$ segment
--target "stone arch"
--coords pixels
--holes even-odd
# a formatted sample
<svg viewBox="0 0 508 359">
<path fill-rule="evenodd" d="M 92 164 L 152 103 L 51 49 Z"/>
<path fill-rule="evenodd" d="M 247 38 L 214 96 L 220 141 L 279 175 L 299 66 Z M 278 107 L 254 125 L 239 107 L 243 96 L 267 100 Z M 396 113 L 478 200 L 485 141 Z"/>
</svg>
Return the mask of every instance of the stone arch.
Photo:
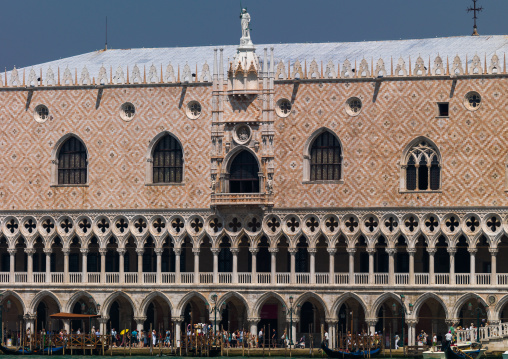
<svg viewBox="0 0 508 359">
<path fill-rule="evenodd" d="M 415 191 L 436 190 L 431 188 L 431 187 L 433 160 L 434 156 L 437 161 L 437 166 L 439 169 L 439 181 L 437 189 L 438 190 L 442 188 L 442 164 L 443 164 L 441 152 L 436 144 L 426 136 L 418 136 L 408 143 L 403 150 L 401 159 L 399 163 L 400 171 L 400 190 L 404 191 L 408 190 L 413 192 L 413 189 L 407 189 L 408 186 L 407 181 L 407 167 L 415 168 L 416 163 L 408 163 L 411 157 L 415 158 L 415 154 L 412 154 L 412 150 L 418 147 L 420 143 L 426 143 L 426 151 L 419 151 L 427 161 L 428 171 L 430 172 L 429 177 L 429 183 L 427 183 L 428 189 L 419 189 L 418 186 L 414 189 Z M 429 158 L 427 151 L 432 150 L 435 152 L 435 156 L 432 154 Z M 419 174 L 418 169 L 414 174 L 415 178 L 418 178 Z"/>
<path fill-rule="evenodd" d="M 356 294 L 352 292 L 346 292 L 337 298 L 332 306 L 330 311 L 331 317 L 338 319 L 338 312 L 342 305 L 343 304 L 349 299 L 353 299 L 357 301 L 360 305 L 364 311 L 365 315 L 368 315 L 369 311 L 363 299 Z"/>
<path fill-rule="evenodd" d="M 180 301 L 177 308 L 176 312 L 180 313 L 181 317 L 182 315 L 183 317 L 186 306 L 190 300 L 196 297 L 200 299 L 205 303 L 208 303 L 208 301 L 204 295 L 198 292 L 194 291 L 187 293 Z"/>
<path fill-rule="evenodd" d="M 388 299 L 392 299 L 400 304 L 401 300 L 399 296 L 394 293 L 390 292 L 385 292 L 375 300 L 371 307 L 371 312 L 370 310 L 369 317 L 372 318 L 377 318 L 377 314 L 382 304 Z"/>
<path fill-rule="evenodd" d="M 446 316 L 445 315 L 445 320 L 447 320 L 450 316 L 448 308 L 442 298 L 440 297 L 436 294 L 431 292 L 426 292 L 417 298 L 413 306 L 413 313 L 412 315 L 417 318 L 422 305 L 429 299 L 435 299 L 443 308 L 445 312 Z"/>
<path fill-rule="evenodd" d="M 456 300 L 454 305 L 452 309 L 451 308 L 451 313 L 449 311 L 449 315 L 451 314 L 451 318 L 459 318 L 461 308 L 462 308 L 465 303 L 469 300 L 480 298 L 480 303 L 484 306 L 487 311 L 487 315 L 490 321 L 493 317 L 493 312 L 483 298 L 479 295 L 475 293 L 466 293 Z"/>
<path fill-rule="evenodd" d="M 328 308 L 323 300 L 320 296 L 313 292 L 306 292 L 298 297 L 295 302 L 295 305 L 302 305 L 311 298 L 316 300 L 323 308 L 325 315 L 326 318 L 328 318 L 330 313 L 329 314 Z M 299 309 L 298 312 L 300 311 Z"/>
<path fill-rule="evenodd" d="M 339 136 L 336 132 L 329 128 L 323 126 L 312 133 L 307 139 L 304 144 L 303 153 L 303 181 L 310 181 L 310 153 L 312 145 L 317 138 L 323 133 L 328 132 L 332 134 L 337 140 L 339 144 L 340 148 L 340 152 L 341 163 L 343 158 L 344 152 L 344 148 Z M 344 179 L 343 166 L 341 165 L 341 171 L 340 180 Z"/>
<path fill-rule="evenodd" d="M 230 167 L 235 157 L 243 151 L 247 151 L 248 152 L 256 159 L 258 166 L 261 172 L 262 167 L 261 163 L 258 157 L 254 151 L 250 148 L 244 145 L 239 145 L 234 148 L 228 152 L 224 159 L 222 169 L 222 173 L 229 173 Z"/>
<path fill-rule="evenodd" d="M 168 135 L 175 139 L 180 146 L 182 154 L 182 183 L 185 176 L 185 154 L 184 147 L 182 143 L 178 137 L 172 132 L 166 130 L 159 133 L 149 142 L 146 155 L 145 154 L 146 162 L 145 183 L 149 183 L 149 184 L 153 183 L 153 153 L 155 148 L 161 139 L 167 135 Z"/>
<path fill-rule="evenodd" d="M 132 299 L 129 295 L 122 291 L 116 291 L 106 298 L 101 308 L 101 315 L 104 319 L 105 318 L 109 317 L 109 312 L 111 308 L 111 306 L 115 301 L 117 299 L 121 297 L 128 301 L 132 307 L 133 313 L 137 313 L 137 308 Z"/>
<path fill-rule="evenodd" d="M 221 296 L 217 303 L 218 308 L 219 307 L 230 299 L 235 298 L 239 300 L 245 307 L 246 308 L 246 312 L 249 313 L 249 305 L 245 297 L 238 293 L 233 291 L 231 291 Z"/>
<path fill-rule="evenodd" d="M 50 180 L 51 185 L 58 185 L 58 162 L 59 162 L 58 158 L 62 147 L 64 143 L 68 140 L 73 137 L 82 143 L 85 149 L 86 153 L 86 158 L 87 168 L 86 172 L 87 178 L 87 183 L 89 183 L 89 170 L 90 154 L 87 146 L 84 140 L 78 135 L 74 133 L 70 132 L 61 137 L 54 145 L 51 153 Z"/>
<path fill-rule="evenodd" d="M 82 290 L 75 293 L 71 296 L 67 302 L 64 307 L 64 312 L 71 313 L 75 304 L 77 303 L 80 298 L 84 297 L 93 298 L 96 303 L 98 303 L 97 302 L 93 296 L 87 291 Z"/>
<path fill-rule="evenodd" d="M 258 299 L 255 303 L 252 309 L 251 313 L 253 317 L 260 317 L 261 309 L 266 300 L 271 299 L 269 298 L 274 298 L 282 304 L 282 305 L 287 306 L 287 304 L 283 297 L 279 294 L 275 292 L 270 291 L 265 293 L 260 297 Z"/>
<path fill-rule="evenodd" d="M 43 290 L 35 295 L 30 304 L 28 308 L 27 313 L 35 314 L 36 313 L 36 309 L 40 302 L 46 297 L 48 297 L 54 300 L 57 305 L 59 311 L 61 312 L 62 310 L 62 306 L 59 299 L 53 292 L 45 290 Z"/>
<path fill-rule="evenodd" d="M 501 316 L 504 308 L 508 303 L 508 295 L 505 295 L 497 302 L 493 310 L 494 310 L 493 315 L 493 319 L 497 320 L 501 320 L 502 319 Z"/>
<path fill-rule="evenodd" d="M 23 313 L 27 313 L 27 308 L 25 302 L 17 292 L 11 290 L 7 290 L 2 293 L 2 301 L 6 298 L 10 296 L 14 297 L 20 304 L 22 308 Z"/>
<path fill-rule="evenodd" d="M 144 298 L 139 307 L 138 316 L 146 316 L 146 312 L 150 303 L 151 303 L 153 299 L 157 298 L 161 298 L 165 303 L 167 303 L 170 309 L 171 313 L 173 313 L 173 306 L 169 298 L 161 292 L 159 291 L 153 291 Z"/>
</svg>

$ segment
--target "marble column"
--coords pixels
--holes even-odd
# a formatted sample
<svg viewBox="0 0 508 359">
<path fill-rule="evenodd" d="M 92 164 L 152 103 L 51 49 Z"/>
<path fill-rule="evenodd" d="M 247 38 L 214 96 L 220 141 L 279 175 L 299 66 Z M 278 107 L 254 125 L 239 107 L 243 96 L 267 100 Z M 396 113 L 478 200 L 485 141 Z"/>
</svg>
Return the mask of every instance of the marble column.
<svg viewBox="0 0 508 359">
<path fill-rule="evenodd" d="M 89 250 L 88 248 L 81 248 L 80 251 L 82 255 L 82 281 L 83 283 L 87 283 L 88 282 L 87 263 L 87 257 Z"/>
<path fill-rule="evenodd" d="M 291 284 L 295 284 L 296 282 L 296 258 L 297 248 L 288 248 L 288 251 L 290 255 L 290 282 Z"/>
<path fill-rule="evenodd" d="M 353 285 L 355 284 L 355 280 L 354 276 L 355 272 L 354 271 L 354 259 L 356 251 L 356 248 L 347 248 L 347 251 L 349 255 L 349 285 Z"/>
<path fill-rule="evenodd" d="M 220 248 L 212 248 L 211 250 L 213 257 L 213 282 L 214 284 L 218 284 L 219 283 L 218 276 L 218 257 L 220 252 Z"/>
<path fill-rule="evenodd" d="M 314 284 L 316 283 L 315 266 L 315 258 L 317 250 L 316 248 L 308 248 L 308 251 L 310 259 L 310 284 Z"/>
<path fill-rule="evenodd" d="M 124 248 L 117 248 L 117 251 L 119 255 L 119 283 L 125 283 L 125 273 L 124 269 L 125 266 L 124 257 L 127 250 Z"/>
<path fill-rule="evenodd" d="M 408 342 L 408 346 L 414 346 L 416 341 L 416 331 L 415 329 L 418 322 L 418 320 L 416 319 L 406 319 L 406 323 L 408 327 L 407 338 Z M 432 333 L 428 334 L 431 335 L 432 335 Z"/>
<path fill-rule="evenodd" d="M 414 261 L 414 257 L 416 252 L 416 248 L 407 248 L 407 250 L 409 257 L 409 283 L 410 285 L 414 285 L 415 284 L 415 280 Z"/>
<path fill-rule="evenodd" d="M 369 256 L 369 284 L 375 284 L 374 271 L 374 255 L 376 251 L 376 249 L 374 248 L 367 248 L 367 250 L 366 250 Z"/>
<path fill-rule="evenodd" d="M 435 284 L 435 274 L 434 257 L 437 250 L 436 248 L 427 248 L 427 251 L 429 255 L 429 284 L 431 285 Z"/>
<path fill-rule="evenodd" d="M 252 264 L 251 270 L 251 274 L 252 276 L 251 281 L 253 284 L 257 283 L 257 254 L 259 251 L 259 249 L 257 248 L 249 248 L 249 250 L 251 254 L 251 266 Z"/>
<path fill-rule="evenodd" d="M 395 268 L 394 259 L 396 252 L 397 254 L 397 249 L 395 248 L 387 248 L 386 251 L 388 253 L 389 259 L 389 269 L 388 284 L 392 286 L 395 285 Z"/>
<path fill-rule="evenodd" d="M 105 248 L 100 248 L 99 250 L 101 262 L 101 266 L 100 281 L 102 284 L 106 283 L 106 257 L 107 249 Z"/>
<path fill-rule="evenodd" d="M 200 283 L 199 272 L 199 260 L 200 248 L 193 248 L 192 251 L 194 255 L 194 284 L 198 284 Z"/>
<path fill-rule="evenodd" d="M 278 251 L 278 248 L 269 248 L 269 251 L 271 255 L 271 284 L 275 285 L 277 283 L 276 272 L 276 255 Z"/>
<path fill-rule="evenodd" d="M 470 253 L 470 284 L 475 286 L 476 282 L 475 261 L 475 257 L 477 252 L 477 248 L 468 248 L 468 252 Z"/>
<path fill-rule="evenodd" d="M 64 256 L 64 275 L 63 282 L 65 283 L 69 283 L 69 260 L 70 248 L 64 248 L 63 247 L 62 252 Z M 104 261 L 104 266 L 105 264 L 105 259 Z"/>
<path fill-rule="evenodd" d="M 13 283 L 15 282 L 15 256 L 17 249 L 15 248 L 10 248 L 9 247 L 8 252 L 10 256 L 10 282 Z"/>
<path fill-rule="evenodd" d="M 327 321 L 329 338 L 329 342 L 328 344 L 329 348 L 333 348 L 332 349 L 337 347 L 337 330 L 338 320 L 334 319 L 328 319 Z"/>
<path fill-rule="evenodd" d="M 134 317 L 134 319 L 136 323 L 136 329 L 138 332 L 139 333 L 142 331 L 144 331 L 144 322 L 146 321 L 147 317 Z M 119 328 L 118 327 L 118 332 L 119 332 L 123 329 Z M 151 339 L 151 336 L 150 337 Z"/>
<path fill-rule="evenodd" d="M 175 341 L 175 345 L 177 348 L 180 347 L 181 335 L 181 326 L 184 318 L 182 317 L 175 317 L 171 320 L 174 322 L 175 326 L 175 331 L 174 335 Z"/>
<path fill-rule="evenodd" d="M 257 327 L 258 323 L 260 320 L 260 318 L 248 318 L 247 320 L 249 327 L 251 335 L 253 334 L 257 336 L 258 332 Z"/>
<path fill-rule="evenodd" d="M 110 318 L 98 318 L 99 326 L 99 330 L 101 335 L 106 335 L 107 333 L 107 323 L 109 319 Z"/>
<path fill-rule="evenodd" d="M 35 249 L 33 248 L 25 248 L 25 250 L 24 250 L 27 255 L 27 282 L 29 283 L 33 283 L 33 254 L 35 253 Z"/>
<path fill-rule="evenodd" d="M 181 248 L 174 248 L 175 258 L 175 283 L 179 284 L 180 282 L 181 284 L 181 276 L 180 269 L 181 265 L 180 262 L 180 258 L 182 250 Z"/>
<path fill-rule="evenodd" d="M 493 285 L 498 285 L 497 280 L 497 260 L 498 248 L 490 248 L 489 251 L 491 255 L 491 277 L 490 284 Z"/>
<path fill-rule="evenodd" d="M 144 248 L 136 248 L 136 252 L 138 257 L 137 267 L 138 267 L 137 273 L 138 279 L 138 283 L 144 283 L 143 268 L 143 260 Z"/>
<path fill-rule="evenodd" d="M 51 259 L 52 249 L 50 248 L 44 248 L 43 250 L 46 255 L 46 283 L 50 283 L 51 281 Z"/>
<path fill-rule="evenodd" d="M 450 285 L 455 285 L 456 283 L 455 270 L 455 256 L 457 249 L 454 247 L 449 247 L 448 246 L 447 251 L 449 254 L 449 269 Z"/>
<path fill-rule="evenodd" d="M 375 327 L 377 323 L 378 319 L 376 318 L 368 318 L 370 319 L 366 319 L 365 321 L 368 327 L 368 335 L 370 335 L 374 333 L 375 331 Z"/>
<path fill-rule="evenodd" d="M 328 248 L 327 250 L 329 254 L 329 284 L 335 284 L 334 273 L 335 275 L 335 255 L 337 251 L 337 249 L 335 248 Z"/>
<path fill-rule="evenodd" d="M 157 284 L 161 284 L 162 280 L 161 265 L 161 257 L 163 253 L 163 249 L 161 248 L 156 248 L 154 251 L 156 255 L 156 282 Z"/>
<path fill-rule="evenodd" d="M 238 258 L 239 248 L 231 248 L 230 250 L 232 254 L 233 258 L 232 278 L 232 282 L 233 284 L 237 284 L 238 282 Z"/>
</svg>

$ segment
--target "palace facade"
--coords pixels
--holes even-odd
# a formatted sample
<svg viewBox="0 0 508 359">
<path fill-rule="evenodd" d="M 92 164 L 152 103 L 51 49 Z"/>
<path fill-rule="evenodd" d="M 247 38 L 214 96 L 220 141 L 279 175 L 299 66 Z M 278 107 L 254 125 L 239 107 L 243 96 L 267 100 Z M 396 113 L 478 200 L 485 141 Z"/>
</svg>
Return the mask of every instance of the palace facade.
<svg viewBox="0 0 508 359">
<path fill-rule="evenodd" d="M 506 60 L 507 36 L 478 36 L 353 43 L 253 45 L 243 24 L 241 46 L 112 50 L 98 51 L 2 74 L 0 86 L 0 271 L 4 327 L 15 332 L 20 326 L 76 329 L 84 323 L 50 321 L 49 315 L 58 312 L 99 312 L 101 333 L 113 328 L 175 328 L 177 333 L 189 323 L 210 322 L 229 330 L 276 328 L 279 336 L 292 324 L 294 338 L 311 333 L 318 339 L 322 324 L 334 339 L 339 332 L 368 330 L 407 331 L 410 345 L 419 331 L 443 333 L 449 324 L 476 325 L 476 307 L 490 324 L 506 320 L 508 297 L 508 173 L 508 108 Z M 294 316 L 285 309 L 294 306 Z"/>
</svg>

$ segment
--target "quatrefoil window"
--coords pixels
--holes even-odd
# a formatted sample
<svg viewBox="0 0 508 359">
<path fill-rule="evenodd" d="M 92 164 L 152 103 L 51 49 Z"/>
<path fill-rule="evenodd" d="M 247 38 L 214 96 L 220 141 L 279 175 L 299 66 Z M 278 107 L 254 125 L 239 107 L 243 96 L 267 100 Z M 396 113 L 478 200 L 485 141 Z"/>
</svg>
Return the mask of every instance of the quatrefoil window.
<svg viewBox="0 0 508 359">
<path fill-rule="evenodd" d="M 125 233 L 123 232 L 128 228 L 128 224 L 125 220 L 124 218 L 120 218 L 116 223 L 116 227 L 118 228 L 121 233 Z"/>
<path fill-rule="evenodd" d="M 309 231 L 314 232 L 317 227 L 318 229 L 319 223 L 315 217 L 311 217 L 306 223 L 306 226 L 311 230 Z"/>
<path fill-rule="evenodd" d="M 362 107 L 362 103 L 360 99 L 356 97 L 352 97 L 347 100 L 346 105 L 346 111 L 350 116 L 354 116 L 358 115 L 361 111 Z"/>
<path fill-rule="evenodd" d="M 104 218 L 102 218 L 97 224 L 97 226 L 102 233 L 105 233 L 109 227 L 109 221 Z"/>
<path fill-rule="evenodd" d="M 220 222 L 218 218 L 214 218 L 214 219 L 210 221 L 210 226 L 214 232 L 215 233 L 219 232 L 219 231 L 222 227 L 222 223 Z"/>
<path fill-rule="evenodd" d="M 242 226 L 240 221 L 235 217 L 229 224 L 229 228 L 232 229 L 233 232 L 237 232 L 241 227 Z"/>
<path fill-rule="evenodd" d="M 288 228 L 293 232 L 295 232 L 297 228 L 298 228 L 300 224 L 299 223 L 295 217 L 291 217 L 291 218 L 287 223 Z"/>
<path fill-rule="evenodd" d="M 195 232 L 196 233 L 200 232 L 200 231 L 203 227 L 203 223 L 201 222 L 199 218 L 195 218 L 195 219 L 191 221 L 191 227 Z"/>
<path fill-rule="evenodd" d="M 187 108 L 186 113 L 189 119 L 197 119 L 201 115 L 202 109 L 201 105 L 199 102 L 195 101 L 190 101 L 187 106 Z"/>
<path fill-rule="evenodd" d="M 345 222 L 345 226 L 349 229 L 350 232 L 354 232 L 356 227 L 358 227 L 358 222 L 353 218 L 355 217 L 351 217 Z"/>
<path fill-rule="evenodd" d="M 46 219 L 42 224 L 43 229 L 49 234 L 53 229 L 54 228 L 54 224 L 50 219 Z"/>
<path fill-rule="evenodd" d="M 471 91 L 466 94 L 464 102 L 466 107 L 467 108 L 472 111 L 476 110 L 480 107 L 482 99 L 480 94 L 479 93 L 474 91 Z"/>
<path fill-rule="evenodd" d="M 370 232 L 373 232 L 376 227 L 378 226 L 378 222 L 374 220 L 374 218 L 373 217 L 369 217 L 367 221 L 366 220 L 365 225 Z"/>
<path fill-rule="evenodd" d="M 466 226 L 468 227 L 471 232 L 475 232 L 475 230 L 479 227 L 480 223 L 476 217 L 472 216 L 466 221 Z"/>
<path fill-rule="evenodd" d="M 412 216 L 407 220 L 406 220 L 404 224 L 405 224 L 406 228 L 408 228 L 410 232 L 413 232 L 416 228 L 418 225 L 418 221 Z"/>
<path fill-rule="evenodd" d="M 123 104 L 122 104 L 120 113 L 121 117 L 124 121 L 130 121 L 134 118 L 135 114 L 135 107 L 132 103 L 128 102 L 127 102 Z"/>
<path fill-rule="evenodd" d="M 458 229 L 459 223 L 459 221 L 453 216 L 452 215 L 445 223 L 446 227 L 448 227 L 451 232 L 454 232 L 457 227 Z"/>
<path fill-rule="evenodd" d="M 280 224 L 278 220 L 274 217 L 272 217 L 267 223 L 268 226 L 272 232 L 276 232 L 277 228 L 280 227 Z"/>
<path fill-rule="evenodd" d="M 11 219 L 7 224 L 6 226 L 8 230 L 12 233 L 14 233 L 18 228 L 18 224 L 16 220 L 15 219 Z"/>
<path fill-rule="evenodd" d="M 24 226 L 29 233 L 32 233 L 36 227 L 36 223 L 32 219 L 28 219 L 25 223 Z"/>
<path fill-rule="evenodd" d="M 153 223 L 153 227 L 155 228 L 158 233 L 161 233 L 162 231 L 165 227 L 165 223 L 161 218 L 157 218 Z"/>
<path fill-rule="evenodd" d="M 497 228 L 501 226 L 501 222 L 499 221 L 497 217 L 493 216 L 486 222 L 486 223 L 488 227 L 489 227 L 492 232 L 496 232 Z"/>
<path fill-rule="evenodd" d="M 256 217 L 253 217 L 251 221 L 247 224 L 251 231 L 252 232 L 257 232 L 258 229 L 261 228 L 261 224 Z"/>
<path fill-rule="evenodd" d="M 87 233 L 90 228 L 91 228 L 91 224 L 88 220 L 88 219 L 85 218 L 81 220 L 79 224 L 80 229 L 84 232 L 82 233 Z"/>
<path fill-rule="evenodd" d="M 329 231 L 333 233 L 338 226 L 339 226 L 339 222 L 333 217 L 330 217 L 325 223 L 326 227 L 330 230 Z"/>
<path fill-rule="evenodd" d="M 430 216 L 425 222 L 426 227 L 432 232 L 437 228 L 438 224 L 439 224 L 437 220 L 434 216 Z"/>
<path fill-rule="evenodd" d="M 142 233 L 147 226 L 147 225 L 143 218 L 138 218 L 134 224 L 134 227 L 139 231 L 137 232 Z"/>
<path fill-rule="evenodd" d="M 287 117 L 291 114 L 292 106 L 291 102 L 287 99 L 283 98 L 277 101 L 276 106 L 276 112 L 279 117 Z"/>
<path fill-rule="evenodd" d="M 392 232 L 398 227 L 398 223 L 396 219 L 393 217 L 389 217 L 389 218 L 385 223 L 386 228 L 391 232 Z"/>
<path fill-rule="evenodd" d="M 60 224 L 60 226 L 63 230 L 65 233 L 69 233 L 69 232 L 73 227 L 73 223 L 67 218 L 65 218 Z"/>
<path fill-rule="evenodd" d="M 172 226 L 174 230 L 178 233 L 180 233 L 180 232 L 184 226 L 184 225 L 183 221 L 179 218 L 175 218 L 172 222 L 171 226 Z"/>
</svg>

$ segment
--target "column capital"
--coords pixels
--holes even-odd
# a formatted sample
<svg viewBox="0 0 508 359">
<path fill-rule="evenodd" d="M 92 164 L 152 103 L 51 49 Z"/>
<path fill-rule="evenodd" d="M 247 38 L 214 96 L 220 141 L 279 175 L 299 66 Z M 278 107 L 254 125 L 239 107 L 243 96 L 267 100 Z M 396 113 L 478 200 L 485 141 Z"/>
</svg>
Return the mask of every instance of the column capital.
<svg viewBox="0 0 508 359">
<path fill-rule="evenodd" d="M 397 252 L 397 248 L 386 248 L 385 251 L 389 254 L 387 255 L 392 256 L 396 254 Z"/>
<path fill-rule="evenodd" d="M 274 254 L 278 252 L 280 250 L 277 248 L 270 248 L 268 249 L 270 253 Z"/>
<path fill-rule="evenodd" d="M 7 250 L 10 255 L 15 255 L 17 251 L 17 249 L 15 248 L 10 248 Z"/>
<path fill-rule="evenodd" d="M 434 256 L 437 251 L 437 248 L 427 248 L 427 252 L 430 253 L 428 254 Z"/>
<path fill-rule="evenodd" d="M 154 251 L 157 256 L 161 256 L 162 255 L 164 250 L 162 249 L 164 248 L 155 248 Z"/>
<path fill-rule="evenodd" d="M 377 324 L 378 320 L 377 318 L 366 318 L 365 321 L 367 324 L 367 325 L 371 326 L 375 326 Z"/>
<path fill-rule="evenodd" d="M 237 255 L 239 252 L 239 248 L 230 248 L 230 250 L 233 255 Z"/>
<path fill-rule="evenodd" d="M 450 255 L 455 255 L 457 251 L 457 248 L 455 247 L 449 247 L 448 246 L 447 251 Z"/>
<path fill-rule="evenodd" d="M 346 250 L 350 255 L 354 255 L 356 253 L 357 249 L 355 248 L 347 248 Z"/>
<path fill-rule="evenodd" d="M 406 250 L 409 255 L 412 256 L 416 253 L 417 249 L 415 248 L 407 248 Z"/>
<path fill-rule="evenodd" d="M 417 322 L 418 324 L 418 319 L 410 318 L 406 318 L 405 321 L 408 326 L 416 326 Z"/>
<path fill-rule="evenodd" d="M 193 251 L 194 255 L 199 255 L 200 251 L 200 248 L 192 248 L 192 253 Z"/>
<path fill-rule="evenodd" d="M 330 255 L 335 255 L 337 253 L 337 249 L 335 248 L 328 248 L 327 251 Z"/>
<path fill-rule="evenodd" d="M 370 255 L 372 255 L 376 252 L 376 248 L 366 248 L 366 252 Z"/>
<path fill-rule="evenodd" d="M 249 317 L 248 316 L 247 321 L 249 324 L 250 325 L 255 325 L 262 319 L 259 317 Z"/>
<path fill-rule="evenodd" d="M 134 321 L 135 320 L 137 324 L 144 324 L 145 320 L 146 322 L 147 317 L 145 315 L 144 317 L 142 316 L 138 317 L 134 317 Z"/>
<path fill-rule="evenodd" d="M 52 254 L 52 248 L 44 248 L 43 251 L 46 255 L 48 255 Z"/>
<path fill-rule="evenodd" d="M 307 249 L 309 254 L 313 254 L 313 255 L 317 253 L 317 248 L 309 248 Z"/>
<path fill-rule="evenodd" d="M 218 255 L 220 253 L 221 249 L 219 248 L 211 248 L 211 253 L 212 251 L 213 255 Z"/>
<path fill-rule="evenodd" d="M 127 249 L 125 248 L 117 248 L 117 253 L 118 251 L 119 255 L 124 256 L 127 251 Z"/>
<path fill-rule="evenodd" d="M 89 251 L 89 249 L 87 248 L 81 248 L 80 251 L 80 253 L 84 255 L 88 255 Z"/>
<path fill-rule="evenodd" d="M 326 322 L 329 326 L 336 325 L 339 323 L 339 320 L 334 318 L 326 318 Z"/>
<path fill-rule="evenodd" d="M 449 327 L 454 325 L 460 322 L 460 319 L 458 318 L 453 318 L 445 320 L 446 325 L 449 326 Z"/>
<path fill-rule="evenodd" d="M 489 248 L 489 251 L 492 256 L 496 256 L 498 254 L 499 250 L 498 248 Z"/>
<path fill-rule="evenodd" d="M 180 323 L 180 324 L 184 321 L 184 317 L 180 316 L 176 317 L 172 317 L 172 321 L 176 323 Z"/>
<path fill-rule="evenodd" d="M 173 250 L 175 254 L 176 255 L 180 256 L 182 251 L 182 249 L 180 248 L 173 248 Z"/>
<path fill-rule="evenodd" d="M 68 256 L 70 253 L 70 248 L 62 248 L 62 252 L 64 256 Z"/>
<path fill-rule="evenodd" d="M 138 256 L 141 255 L 145 254 L 144 253 L 144 248 L 136 248 L 136 250 L 135 250 Z"/>
<path fill-rule="evenodd" d="M 108 322 L 109 318 L 98 318 L 98 322 L 101 324 L 106 324 Z"/>
<path fill-rule="evenodd" d="M 105 256 L 106 255 L 108 250 L 106 249 L 108 248 L 101 248 L 100 247 L 99 252 L 101 256 Z"/>
<path fill-rule="evenodd" d="M 33 248 L 25 248 L 24 251 L 27 255 L 32 256 L 34 253 L 35 255 L 36 250 Z"/>
<path fill-rule="evenodd" d="M 259 248 L 249 248 L 249 252 L 253 254 L 257 254 L 259 252 Z"/>
<path fill-rule="evenodd" d="M 298 250 L 297 248 L 288 248 L 288 252 L 292 255 L 296 254 Z"/>
<path fill-rule="evenodd" d="M 471 254 L 476 254 L 478 250 L 477 248 L 468 248 L 468 252 Z"/>
</svg>

